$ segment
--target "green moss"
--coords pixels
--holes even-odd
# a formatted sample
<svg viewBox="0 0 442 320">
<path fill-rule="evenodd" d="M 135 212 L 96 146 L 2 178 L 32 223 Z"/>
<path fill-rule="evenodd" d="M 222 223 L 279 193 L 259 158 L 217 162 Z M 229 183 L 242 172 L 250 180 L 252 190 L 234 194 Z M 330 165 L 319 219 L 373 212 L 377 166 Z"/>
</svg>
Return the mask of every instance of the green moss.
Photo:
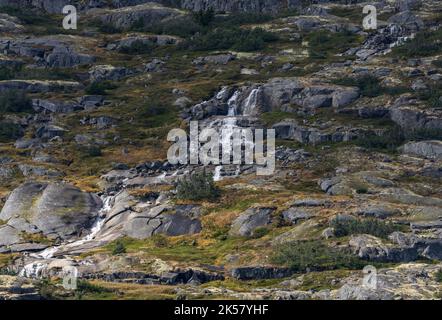
<svg viewBox="0 0 442 320">
<path fill-rule="evenodd" d="M 228 254 L 232 254 L 236 252 L 240 252 L 243 254 L 249 250 L 250 248 L 249 244 L 245 243 L 243 239 L 233 239 L 219 240 L 208 246 L 197 246 L 193 240 L 183 240 L 177 243 L 170 243 L 159 246 L 157 240 L 153 239 L 139 240 L 128 238 L 119 239 L 124 245 L 128 253 L 139 252 L 143 252 L 150 257 L 155 257 L 167 261 L 176 261 L 178 262 L 216 264 L 218 260 L 223 260 L 224 256 Z M 115 247 L 115 241 L 103 248 L 110 254 Z"/>
<path fill-rule="evenodd" d="M 54 241 L 48 238 L 44 235 L 41 233 L 32 234 L 24 232 L 21 232 L 20 237 L 26 242 L 36 243 L 43 244 L 50 246 L 54 244 Z"/>
</svg>

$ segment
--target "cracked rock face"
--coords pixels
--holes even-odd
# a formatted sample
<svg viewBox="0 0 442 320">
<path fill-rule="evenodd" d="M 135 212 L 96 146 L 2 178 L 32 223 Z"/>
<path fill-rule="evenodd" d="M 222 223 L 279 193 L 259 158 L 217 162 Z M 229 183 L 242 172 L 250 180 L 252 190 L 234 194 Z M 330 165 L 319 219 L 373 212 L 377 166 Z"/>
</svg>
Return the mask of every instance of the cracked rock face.
<svg viewBox="0 0 442 320">
<path fill-rule="evenodd" d="M 92 194 L 83 192 L 75 187 L 66 184 L 58 183 L 40 183 L 30 182 L 24 184 L 13 191 L 6 202 L 0 214 L 0 220 L 7 222 L 0 230 L 0 246 L 8 246 L 16 243 L 25 242 L 21 237 L 20 233 L 23 232 L 34 234 L 40 233 L 47 237 L 53 238 L 70 239 L 80 235 L 82 229 L 89 228 L 93 223 L 101 206 L 101 200 L 96 196 Z"/>
<path fill-rule="evenodd" d="M 130 215 L 124 226 L 124 232 L 127 236 L 139 239 L 144 239 L 152 236 L 156 234 L 161 234 L 169 236 L 174 236 L 199 233 L 201 230 L 201 223 L 198 218 L 198 208 L 186 206 L 177 206 L 161 205 L 144 212 L 138 213 L 135 212 Z"/>
<path fill-rule="evenodd" d="M 265 227 L 271 223 L 271 216 L 275 209 L 276 208 L 250 208 L 238 217 L 233 223 L 230 232 L 231 235 L 242 236 L 252 236 L 257 228 L 261 227 Z"/>
</svg>

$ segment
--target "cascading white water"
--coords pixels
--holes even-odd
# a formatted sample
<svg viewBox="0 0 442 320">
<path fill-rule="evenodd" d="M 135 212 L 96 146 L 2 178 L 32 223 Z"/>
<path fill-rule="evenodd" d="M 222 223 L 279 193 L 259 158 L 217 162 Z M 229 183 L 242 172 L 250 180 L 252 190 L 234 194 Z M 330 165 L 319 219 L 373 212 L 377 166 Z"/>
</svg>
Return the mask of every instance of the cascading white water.
<svg viewBox="0 0 442 320">
<path fill-rule="evenodd" d="M 258 103 L 258 95 L 260 91 L 260 89 L 258 88 L 256 88 L 252 90 L 249 95 L 244 102 L 243 115 L 244 116 L 248 116 L 253 115 L 253 111 L 255 110 Z"/>
<path fill-rule="evenodd" d="M 216 166 L 215 169 L 213 177 L 213 179 L 216 183 L 216 181 L 220 181 L 222 179 L 221 172 L 221 171 L 223 167 L 222 165 L 218 165 L 220 166 Z"/>
<path fill-rule="evenodd" d="M 65 249 L 70 248 L 74 248 L 93 240 L 103 227 L 106 217 L 107 213 L 111 210 L 113 204 L 114 196 L 106 196 L 102 198 L 103 205 L 98 214 L 97 218 L 92 227 L 89 234 L 79 240 L 57 246 L 47 248 L 41 252 L 34 254 L 32 254 L 29 256 L 40 260 L 41 261 L 35 261 L 24 266 L 22 270 L 19 272 L 19 276 L 31 278 L 37 278 L 43 275 L 44 271 L 48 264 L 47 260 L 51 260 L 54 256 L 61 248 Z"/>
</svg>

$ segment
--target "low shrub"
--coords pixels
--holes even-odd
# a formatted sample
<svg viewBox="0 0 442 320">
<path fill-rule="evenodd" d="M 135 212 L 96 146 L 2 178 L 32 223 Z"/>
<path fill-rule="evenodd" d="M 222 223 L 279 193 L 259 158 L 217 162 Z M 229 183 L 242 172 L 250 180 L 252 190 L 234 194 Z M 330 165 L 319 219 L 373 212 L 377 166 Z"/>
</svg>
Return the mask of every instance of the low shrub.
<svg viewBox="0 0 442 320">
<path fill-rule="evenodd" d="M 340 237 L 356 234 L 369 234 L 378 237 L 383 238 L 387 238 L 389 234 L 400 229 L 400 228 L 392 223 L 387 222 L 377 219 L 345 219 L 335 218 L 330 222 L 330 226 L 334 229 L 335 236 Z"/>
<path fill-rule="evenodd" d="M 20 125 L 12 123 L 2 122 L 0 122 L 0 142 L 4 143 L 7 142 L 13 141 L 19 138 L 23 135 L 23 131 Z"/>
<path fill-rule="evenodd" d="M 111 90 L 116 88 L 117 86 L 108 81 L 104 81 L 100 82 L 94 82 L 89 85 L 85 90 L 86 94 L 91 95 L 108 95 L 107 90 Z"/>
<path fill-rule="evenodd" d="M 361 147 L 371 150 L 378 150 L 383 151 L 396 152 L 397 148 L 403 144 L 405 140 L 404 134 L 402 132 L 398 127 L 393 129 L 389 130 L 380 135 L 374 134 L 369 134 L 359 138 L 355 140 L 355 144 Z"/>
<path fill-rule="evenodd" d="M 91 158 L 98 157 L 102 156 L 102 151 L 100 147 L 96 145 L 87 145 L 85 146 L 81 146 L 78 148 L 81 156 L 84 158 Z"/>
<path fill-rule="evenodd" d="M 436 281 L 440 283 L 442 283 L 442 269 L 439 269 L 436 273 L 435 278 L 436 276 Z"/>
<path fill-rule="evenodd" d="M 320 30 L 309 33 L 306 37 L 309 44 L 309 54 L 312 59 L 326 59 L 335 54 L 342 52 L 351 48 L 357 45 L 358 41 L 358 36 L 348 31 L 341 32 L 335 33 L 328 31 Z"/>
<path fill-rule="evenodd" d="M 0 94 L 0 113 L 12 112 L 16 113 L 21 112 L 32 112 L 32 100 L 27 97 L 26 93 L 22 91 L 12 90 L 8 90 Z"/>
<path fill-rule="evenodd" d="M 179 181 L 177 185 L 177 199 L 194 200 L 213 200 L 217 199 L 220 195 L 220 190 L 214 183 L 212 174 L 208 174 L 204 171 L 200 173 L 195 173 L 186 178 L 186 177 Z"/>
<path fill-rule="evenodd" d="M 435 31 L 422 31 L 417 33 L 415 37 L 411 39 L 401 46 L 393 47 L 392 55 L 399 57 L 404 59 L 409 58 L 421 57 L 434 55 L 442 52 L 442 29 L 439 29 Z"/>
<path fill-rule="evenodd" d="M 113 255 L 117 255 L 121 254 L 126 253 L 126 248 L 123 242 L 119 240 L 117 240 L 113 249 L 112 252 Z"/>
<path fill-rule="evenodd" d="M 196 22 L 202 26 L 208 26 L 214 21 L 215 17 L 215 12 L 212 7 L 207 10 L 200 10 L 197 12 L 195 12 L 192 14 L 193 18 Z"/>
<path fill-rule="evenodd" d="M 169 245 L 169 241 L 168 241 L 167 237 L 161 234 L 156 234 L 151 237 L 151 239 L 152 241 L 155 246 L 156 247 L 163 248 L 168 246 Z"/>
<path fill-rule="evenodd" d="M 277 264 L 286 266 L 297 272 L 330 270 L 343 268 L 356 269 L 362 268 L 365 264 L 357 257 L 346 251 L 329 247 L 325 244 L 319 241 L 307 241 L 305 242 L 291 241 L 278 246 L 273 250 L 273 254 L 270 258 L 271 262 Z"/>
<path fill-rule="evenodd" d="M 275 41 L 279 38 L 272 33 L 264 30 L 260 28 L 256 28 L 252 30 L 243 29 L 236 27 L 231 27 L 227 28 L 217 28 L 203 34 L 196 35 L 185 43 L 184 47 L 191 50 L 200 51 L 222 50 L 226 50 L 230 49 L 238 51 L 256 51 L 264 48 L 266 43 Z"/>
<path fill-rule="evenodd" d="M 437 67 L 440 68 L 442 68 L 442 59 L 440 59 L 432 61 L 432 64 Z"/>
<path fill-rule="evenodd" d="M 428 89 L 420 91 L 419 93 L 419 97 L 420 99 L 425 101 L 428 108 L 442 108 L 442 84 L 438 83 L 434 83 L 429 86 Z"/>
</svg>

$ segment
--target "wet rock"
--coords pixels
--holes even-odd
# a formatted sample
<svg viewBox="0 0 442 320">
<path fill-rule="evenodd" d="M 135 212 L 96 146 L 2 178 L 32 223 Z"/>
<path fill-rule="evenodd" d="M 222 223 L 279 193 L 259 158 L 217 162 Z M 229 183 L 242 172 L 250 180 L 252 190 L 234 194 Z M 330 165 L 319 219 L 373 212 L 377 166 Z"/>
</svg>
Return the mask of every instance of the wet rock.
<svg viewBox="0 0 442 320">
<path fill-rule="evenodd" d="M 266 226 L 271 223 L 271 214 L 277 209 L 272 207 L 262 207 L 258 208 L 251 208 L 247 210 L 243 213 L 236 219 L 234 221 L 231 227 L 230 234 L 236 236 L 252 236 L 257 228 Z"/>
</svg>

